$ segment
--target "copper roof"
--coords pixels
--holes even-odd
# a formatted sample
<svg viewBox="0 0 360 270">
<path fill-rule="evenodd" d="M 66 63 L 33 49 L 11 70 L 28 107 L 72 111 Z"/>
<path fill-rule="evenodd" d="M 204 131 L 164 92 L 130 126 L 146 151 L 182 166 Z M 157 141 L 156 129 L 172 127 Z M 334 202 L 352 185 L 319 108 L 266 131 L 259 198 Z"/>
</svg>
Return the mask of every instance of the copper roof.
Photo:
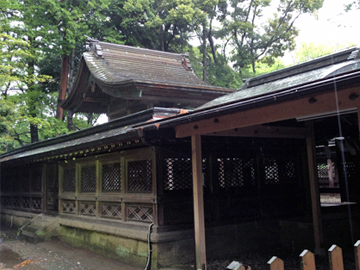
<svg viewBox="0 0 360 270">
<path fill-rule="evenodd" d="M 90 51 L 83 54 L 79 67 L 78 75 L 75 84 L 74 90 L 63 104 L 63 108 L 75 111 L 88 112 L 101 112 L 106 113 L 107 106 L 110 97 L 120 98 L 126 100 L 140 100 L 144 103 L 151 103 L 157 106 L 163 105 L 156 102 L 176 103 L 180 103 L 182 107 L 186 106 L 195 107 L 203 104 L 208 101 L 223 95 L 235 91 L 229 89 L 211 86 L 200 79 L 196 76 L 191 67 L 187 54 L 181 54 L 165 52 L 97 41 L 92 41 Z"/>
</svg>

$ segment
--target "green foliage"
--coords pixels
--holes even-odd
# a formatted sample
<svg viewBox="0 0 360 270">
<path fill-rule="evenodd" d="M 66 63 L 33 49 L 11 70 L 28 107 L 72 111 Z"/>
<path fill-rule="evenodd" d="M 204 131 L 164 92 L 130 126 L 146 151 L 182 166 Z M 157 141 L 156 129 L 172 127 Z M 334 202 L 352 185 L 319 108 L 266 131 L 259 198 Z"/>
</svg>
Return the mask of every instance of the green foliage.
<svg viewBox="0 0 360 270">
<path fill-rule="evenodd" d="M 255 62 L 265 57 L 262 61 L 272 65 L 275 58 L 283 56 L 286 50 L 293 50 L 295 46 L 294 38 L 298 35 L 298 31 L 293 25 L 296 19 L 303 13 L 313 13 L 322 6 L 324 0 L 281 0 L 277 8 L 277 12 L 265 22 L 258 22 L 263 15 L 264 9 L 270 5 L 271 0 L 251 0 L 247 1 L 231 0 L 230 3 L 232 10 L 228 19 L 223 21 L 223 28 L 221 32 L 221 36 L 231 41 L 233 48 L 231 59 L 235 64 L 234 65 L 240 72 L 251 66 L 254 73 L 256 73 Z"/>
<path fill-rule="evenodd" d="M 54 119 L 57 103 L 57 92 L 59 87 L 62 56 L 72 54 L 75 65 L 71 70 L 74 71 L 84 49 L 85 35 L 105 41 L 179 53 L 189 51 L 191 61 L 195 74 L 201 78 L 205 68 L 208 83 L 218 86 L 236 89 L 241 85 L 243 78 L 272 71 L 284 66 L 278 59 L 285 51 L 294 49 L 294 39 L 298 32 L 292 24 L 303 13 L 313 13 L 322 6 L 323 0 L 280 0 L 275 14 L 267 20 L 262 19 L 265 10 L 271 4 L 272 0 L 88 0 L 8 0 L 0 2 L 0 86 L 3 95 L 0 101 L 1 124 L 0 129 L 0 151 L 5 151 L 29 143 L 31 139 L 29 126 L 36 127 L 40 140 L 66 133 L 65 122 Z M 99 115 L 76 114 L 72 120 L 77 130 L 92 126 Z M 194 36 L 199 38 L 201 45 L 193 48 L 189 43 Z M 18 90 L 9 92 L 11 88 Z"/>
<path fill-rule="evenodd" d="M 334 45 L 324 44 L 317 44 L 313 42 L 309 42 L 311 43 L 302 43 L 300 47 L 300 48 L 295 51 L 295 64 L 297 64 L 308 61 L 318 58 L 322 56 L 328 55 L 337 51 L 354 46 L 356 46 L 356 44 L 351 44 L 347 43 Z"/>
<path fill-rule="evenodd" d="M 344 9 L 347 13 L 348 12 L 355 9 L 360 9 L 360 0 L 355 0 L 349 4 L 345 5 Z"/>
</svg>

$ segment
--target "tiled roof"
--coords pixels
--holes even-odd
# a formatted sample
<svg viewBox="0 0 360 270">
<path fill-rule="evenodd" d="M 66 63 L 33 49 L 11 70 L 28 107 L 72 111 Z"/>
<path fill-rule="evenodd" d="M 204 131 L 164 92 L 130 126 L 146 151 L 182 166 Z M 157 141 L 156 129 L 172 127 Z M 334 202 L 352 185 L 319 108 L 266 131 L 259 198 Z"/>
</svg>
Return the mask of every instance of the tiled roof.
<svg viewBox="0 0 360 270">
<path fill-rule="evenodd" d="M 80 112 L 86 112 L 107 113 L 110 98 L 118 98 L 124 100 L 140 100 L 144 104 L 152 104 L 152 106 L 176 106 L 181 103 L 180 107 L 191 108 L 199 106 L 215 98 L 236 91 L 231 89 L 217 87 L 207 84 L 196 76 L 191 67 L 187 54 L 179 54 L 134 47 L 91 40 L 89 52 L 84 53 L 81 59 L 74 89 L 62 105 L 64 109 Z"/>
<path fill-rule="evenodd" d="M 102 42 L 98 42 L 92 45 L 93 50 L 84 54 L 83 56 L 92 74 L 99 80 L 106 84 L 120 84 L 124 82 L 131 81 L 152 82 L 157 83 L 161 82 L 171 84 L 184 84 L 196 86 L 210 86 L 195 75 L 192 70 L 188 58 L 187 54 L 179 54 L 140 48 L 129 46 Z"/>
</svg>

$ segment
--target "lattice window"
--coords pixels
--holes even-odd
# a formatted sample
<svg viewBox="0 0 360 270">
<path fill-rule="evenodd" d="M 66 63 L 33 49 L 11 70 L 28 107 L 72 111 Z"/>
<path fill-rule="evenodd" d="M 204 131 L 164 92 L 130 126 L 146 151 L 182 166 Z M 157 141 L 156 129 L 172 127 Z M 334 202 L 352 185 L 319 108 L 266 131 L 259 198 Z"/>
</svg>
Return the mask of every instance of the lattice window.
<svg viewBox="0 0 360 270">
<path fill-rule="evenodd" d="M 6 193 L 8 193 L 12 191 L 11 189 L 12 185 L 11 177 L 11 173 L 8 171 L 7 171 L 3 173 L 1 179 L 1 192 Z"/>
<path fill-rule="evenodd" d="M 153 209 L 152 205 L 144 206 L 146 205 L 128 205 L 127 208 L 127 220 L 135 221 L 148 222 L 153 222 Z"/>
<path fill-rule="evenodd" d="M 120 204 L 104 203 L 102 204 L 101 205 L 101 216 L 104 217 L 108 217 L 112 218 L 121 219 L 122 217 L 121 210 L 121 206 Z"/>
<path fill-rule="evenodd" d="M 190 157 L 181 157 L 179 158 L 165 158 L 163 163 L 165 167 L 164 170 L 164 190 L 172 191 L 173 190 L 192 190 L 192 162 Z"/>
<path fill-rule="evenodd" d="M 121 191 L 121 168 L 120 163 L 113 163 L 109 164 L 103 164 L 102 167 L 102 191 L 107 192 Z"/>
<path fill-rule="evenodd" d="M 280 182 L 279 175 L 279 171 L 278 162 L 276 159 L 272 158 L 265 158 L 264 160 L 265 178 L 265 184 L 279 184 Z"/>
<path fill-rule="evenodd" d="M 76 170 L 73 166 L 72 168 L 68 167 L 70 168 L 64 168 L 63 173 L 63 191 L 66 192 L 75 192 L 76 188 Z"/>
<path fill-rule="evenodd" d="M 14 193 L 20 193 L 21 191 L 21 181 L 19 175 L 19 173 L 15 171 L 12 171 L 12 180 L 11 178 L 12 184 L 12 189 Z"/>
<path fill-rule="evenodd" d="M 219 186 L 224 188 L 227 187 L 241 187 L 251 185 L 255 185 L 256 180 L 255 175 L 255 164 L 253 158 L 247 159 L 236 157 L 232 157 L 230 158 L 218 158 L 217 160 L 218 168 L 218 172 Z"/>
<path fill-rule="evenodd" d="M 75 201 L 65 200 L 63 200 L 62 203 L 62 212 L 65 213 L 75 214 L 76 212 L 76 205 Z"/>
<path fill-rule="evenodd" d="M 19 207 L 17 208 L 21 207 L 21 198 L 19 197 L 14 197 L 12 201 L 13 201 L 13 207 Z"/>
<path fill-rule="evenodd" d="M 79 211 L 81 215 L 88 215 L 95 216 L 96 214 L 96 206 L 95 202 L 80 202 L 79 205 Z"/>
<path fill-rule="evenodd" d="M 94 165 L 90 166 L 85 166 L 81 168 L 81 192 L 95 192 L 96 190 L 96 166 Z"/>
<path fill-rule="evenodd" d="M 283 161 L 283 166 L 284 170 L 281 175 L 281 182 L 287 184 L 291 184 L 296 182 L 297 180 L 297 173 L 296 164 L 294 161 L 288 160 L 287 161 Z"/>
<path fill-rule="evenodd" d="M 31 208 L 31 198 L 27 197 L 23 197 L 25 198 L 22 198 L 22 204 L 23 208 Z"/>
<path fill-rule="evenodd" d="M 352 161 L 346 161 L 341 163 L 341 169 L 340 173 L 343 178 L 344 177 L 345 171 L 346 169 L 346 174 L 348 179 L 355 177 L 356 177 L 356 167 L 354 162 Z"/>
<path fill-rule="evenodd" d="M 30 173 L 28 168 L 24 168 L 24 169 L 20 174 L 21 188 L 22 192 L 30 192 Z"/>
<path fill-rule="evenodd" d="M 318 178 L 321 179 L 328 179 L 329 177 L 329 168 L 327 163 L 325 162 L 321 162 L 323 163 L 317 163 Z M 332 166 L 333 178 L 335 178 L 336 172 L 336 167 L 334 162 L 332 162 Z"/>
<path fill-rule="evenodd" d="M 152 191 L 152 162 L 149 158 L 149 160 L 131 161 L 128 162 L 128 191 L 133 192 L 147 192 Z"/>
<path fill-rule="evenodd" d="M 40 192 L 42 188 L 42 175 L 41 170 L 37 169 L 36 169 L 32 171 L 31 176 L 31 191 L 36 192 Z"/>
<path fill-rule="evenodd" d="M 244 180 L 242 168 L 242 160 L 239 158 L 220 158 L 218 159 L 219 165 L 219 172 L 220 186 L 223 187 L 227 186 L 228 187 L 240 187 L 244 185 Z"/>
<path fill-rule="evenodd" d="M 42 207 L 42 198 L 33 198 L 32 201 L 32 205 L 34 209 L 41 209 Z"/>
</svg>

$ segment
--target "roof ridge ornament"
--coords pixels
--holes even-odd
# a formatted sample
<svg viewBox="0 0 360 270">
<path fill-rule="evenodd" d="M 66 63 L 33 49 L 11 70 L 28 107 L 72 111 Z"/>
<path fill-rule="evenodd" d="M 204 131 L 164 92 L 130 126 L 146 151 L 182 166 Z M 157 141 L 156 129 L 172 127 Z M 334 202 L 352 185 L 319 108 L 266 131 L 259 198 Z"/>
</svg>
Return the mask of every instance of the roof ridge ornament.
<svg viewBox="0 0 360 270">
<path fill-rule="evenodd" d="M 360 52 L 360 48 L 356 48 L 356 50 L 352 51 L 347 59 L 347 60 L 351 60 L 356 59 L 360 57 L 360 53 L 358 52 Z"/>
<path fill-rule="evenodd" d="M 182 66 L 188 71 L 192 71 L 192 69 L 190 61 L 187 54 L 182 54 Z"/>
<path fill-rule="evenodd" d="M 103 58 L 103 52 L 101 47 L 99 43 L 100 43 L 99 40 L 91 38 L 91 37 L 85 35 L 85 36 L 87 39 L 88 50 L 91 52 L 93 52 L 96 56 L 97 57 Z"/>
</svg>

